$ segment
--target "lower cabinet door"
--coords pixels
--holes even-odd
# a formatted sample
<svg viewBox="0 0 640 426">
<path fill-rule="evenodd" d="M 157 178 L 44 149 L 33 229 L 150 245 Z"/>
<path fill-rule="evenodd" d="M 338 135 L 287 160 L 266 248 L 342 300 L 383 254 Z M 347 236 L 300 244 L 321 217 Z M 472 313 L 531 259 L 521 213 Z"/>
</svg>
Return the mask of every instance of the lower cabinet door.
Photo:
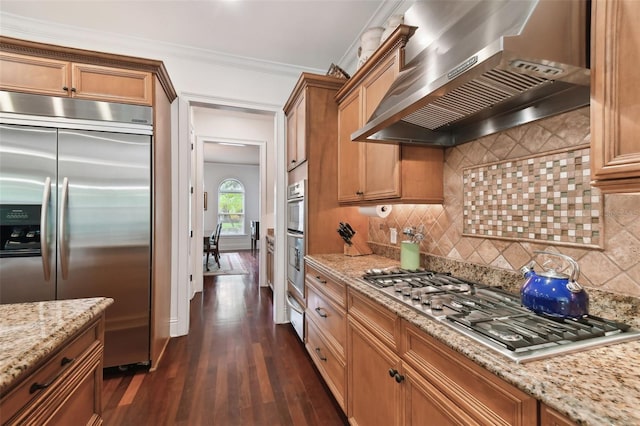
<svg viewBox="0 0 640 426">
<path fill-rule="evenodd" d="M 348 362 L 347 366 L 348 374 L 348 415 L 350 424 L 363 426 L 376 425 L 392 426 L 402 424 L 402 383 L 395 380 L 394 373 L 398 373 L 400 366 L 400 358 L 355 320 L 350 319 L 348 329 Z"/>
<path fill-rule="evenodd" d="M 403 372 L 405 392 L 404 405 L 405 420 L 404 423 L 407 426 L 421 426 L 427 424 L 442 426 L 457 425 L 476 425 L 480 424 L 470 417 L 417 372 L 403 362 Z"/>
</svg>

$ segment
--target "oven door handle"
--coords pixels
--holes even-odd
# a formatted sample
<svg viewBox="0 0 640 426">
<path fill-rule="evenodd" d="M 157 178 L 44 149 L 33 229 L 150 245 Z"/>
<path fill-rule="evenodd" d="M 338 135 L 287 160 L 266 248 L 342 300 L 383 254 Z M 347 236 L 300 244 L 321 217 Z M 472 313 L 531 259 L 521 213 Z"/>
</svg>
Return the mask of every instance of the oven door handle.
<svg viewBox="0 0 640 426">
<path fill-rule="evenodd" d="M 304 312 L 302 308 L 289 292 L 287 292 L 287 303 L 293 310 L 302 315 Z"/>
</svg>

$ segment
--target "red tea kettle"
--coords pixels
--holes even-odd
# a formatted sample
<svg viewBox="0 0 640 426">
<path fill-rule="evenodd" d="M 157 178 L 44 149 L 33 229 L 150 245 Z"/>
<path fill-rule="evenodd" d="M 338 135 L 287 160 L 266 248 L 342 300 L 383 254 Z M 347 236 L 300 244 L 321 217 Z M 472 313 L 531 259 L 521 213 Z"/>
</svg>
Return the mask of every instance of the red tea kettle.
<svg viewBox="0 0 640 426">
<path fill-rule="evenodd" d="M 521 304 L 536 313 L 565 318 L 579 318 L 588 314 L 589 298 L 586 292 L 577 282 L 580 273 L 578 264 L 575 260 L 568 256 L 558 253 L 542 251 L 534 251 L 534 253 L 558 257 L 568 262 L 571 268 L 569 275 L 562 274 L 559 268 L 549 267 L 550 260 L 543 264 L 544 272 L 536 273 L 533 269 L 535 262 L 531 262 L 520 269 L 526 279 L 521 289 Z"/>
</svg>

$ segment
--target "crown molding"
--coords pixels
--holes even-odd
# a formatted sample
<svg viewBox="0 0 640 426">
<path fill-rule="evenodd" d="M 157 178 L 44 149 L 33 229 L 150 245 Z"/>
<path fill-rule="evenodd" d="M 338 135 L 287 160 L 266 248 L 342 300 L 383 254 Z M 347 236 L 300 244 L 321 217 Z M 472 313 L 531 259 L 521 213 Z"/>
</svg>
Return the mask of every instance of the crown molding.
<svg viewBox="0 0 640 426">
<path fill-rule="evenodd" d="M 125 37 L 118 34 L 96 31 L 87 31 L 81 28 L 28 18 L 0 11 L 0 20 L 3 24 L 0 28 L 0 35 L 27 40 L 90 50 L 99 50 L 110 53 L 153 56 L 160 60 L 166 60 L 170 57 L 221 66 L 263 72 L 273 74 L 297 77 L 303 72 L 309 72 L 319 74 L 325 74 L 326 70 L 311 68 L 232 55 L 204 49 L 134 37 Z"/>
</svg>

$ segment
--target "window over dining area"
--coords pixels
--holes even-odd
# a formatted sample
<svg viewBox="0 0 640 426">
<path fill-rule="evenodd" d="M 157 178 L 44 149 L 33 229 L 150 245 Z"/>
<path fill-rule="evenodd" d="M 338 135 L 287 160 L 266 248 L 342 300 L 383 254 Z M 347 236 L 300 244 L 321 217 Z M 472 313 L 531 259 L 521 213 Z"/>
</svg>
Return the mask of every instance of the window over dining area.
<svg viewBox="0 0 640 426">
<path fill-rule="evenodd" d="M 218 189 L 218 223 L 222 223 L 221 235 L 241 235 L 245 234 L 245 189 L 243 184 L 237 179 L 230 178 L 222 181 Z"/>
</svg>

